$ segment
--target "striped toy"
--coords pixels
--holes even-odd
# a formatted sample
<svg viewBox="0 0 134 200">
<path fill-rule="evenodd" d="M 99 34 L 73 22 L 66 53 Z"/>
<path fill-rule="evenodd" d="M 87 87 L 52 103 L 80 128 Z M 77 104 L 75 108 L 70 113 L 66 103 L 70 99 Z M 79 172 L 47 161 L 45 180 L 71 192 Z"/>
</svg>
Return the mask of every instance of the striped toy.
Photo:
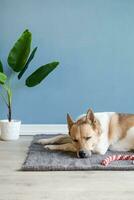
<svg viewBox="0 0 134 200">
<path fill-rule="evenodd" d="M 134 159 L 134 155 L 122 155 L 118 154 L 120 155 L 112 155 L 107 157 L 103 160 L 102 160 L 101 164 L 105 166 L 108 166 L 111 162 L 119 160 L 129 160 L 134 160 Z M 133 161 L 133 165 L 134 163 L 134 161 Z"/>
</svg>

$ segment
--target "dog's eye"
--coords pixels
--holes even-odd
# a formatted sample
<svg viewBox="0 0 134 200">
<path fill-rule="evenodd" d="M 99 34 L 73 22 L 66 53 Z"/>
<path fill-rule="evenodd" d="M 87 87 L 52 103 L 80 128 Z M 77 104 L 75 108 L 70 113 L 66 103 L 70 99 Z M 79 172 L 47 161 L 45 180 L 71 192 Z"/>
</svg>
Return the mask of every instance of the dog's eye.
<svg viewBox="0 0 134 200">
<path fill-rule="evenodd" d="M 72 140 L 75 142 L 78 142 L 78 140 L 76 139 Z"/>
<path fill-rule="evenodd" d="M 91 139 L 91 136 L 87 137 L 84 139 L 88 140 Z"/>
</svg>

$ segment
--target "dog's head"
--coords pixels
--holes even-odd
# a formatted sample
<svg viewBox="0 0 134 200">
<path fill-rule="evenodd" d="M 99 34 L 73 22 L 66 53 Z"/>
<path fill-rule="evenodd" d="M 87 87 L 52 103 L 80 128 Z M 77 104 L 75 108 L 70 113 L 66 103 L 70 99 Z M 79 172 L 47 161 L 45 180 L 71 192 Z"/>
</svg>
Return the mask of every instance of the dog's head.
<svg viewBox="0 0 134 200">
<path fill-rule="evenodd" d="M 77 156 L 81 158 L 86 158 L 90 156 L 92 151 L 97 144 L 99 140 L 99 138 L 101 134 L 101 127 L 99 122 L 95 117 L 94 113 L 93 113 L 92 109 L 89 109 L 86 115 L 86 116 L 83 117 L 79 119 L 75 122 L 73 120 L 69 114 L 67 114 L 67 120 L 69 132 L 69 134 L 75 147 L 77 151 Z"/>
</svg>

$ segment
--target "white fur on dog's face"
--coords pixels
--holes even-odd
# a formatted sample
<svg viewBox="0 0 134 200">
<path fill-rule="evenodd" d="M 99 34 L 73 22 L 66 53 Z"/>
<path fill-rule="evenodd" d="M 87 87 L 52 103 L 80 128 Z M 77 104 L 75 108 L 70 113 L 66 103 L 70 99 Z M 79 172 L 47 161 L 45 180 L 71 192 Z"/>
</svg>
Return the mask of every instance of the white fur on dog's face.
<svg viewBox="0 0 134 200">
<path fill-rule="evenodd" d="M 77 151 L 77 156 L 81 150 L 86 153 L 84 154 L 91 154 L 91 152 L 97 144 L 99 140 L 100 132 L 100 125 L 98 121 L 95 119 L 92 109 L 88 110 L 87 115 L 78 120 L 79 121 L 73 122 L 73 121 L 69 115 L 67 117 L 69 132 L 70 136 L 72 139 L 74 145 Z"/>
</svg>

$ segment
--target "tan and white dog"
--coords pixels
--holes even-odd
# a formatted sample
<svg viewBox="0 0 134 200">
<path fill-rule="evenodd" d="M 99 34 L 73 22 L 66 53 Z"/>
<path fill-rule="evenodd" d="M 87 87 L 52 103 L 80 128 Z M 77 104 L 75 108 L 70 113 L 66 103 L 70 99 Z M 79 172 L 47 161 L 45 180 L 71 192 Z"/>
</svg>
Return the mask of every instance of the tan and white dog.
<svg viewBox="0 0 134 200">
<path fill-rule="evenodd" d="M 57 136 L 47 139 L 41 139 L 37 142 L 45 146 L 44 147 L 44 148 L 52 150 L 70 151 L 77 152 L 77 156 L 81 158 L 85 158 L 91 156 L 91 153 L 96 153 L 104 155 L 107 151 L 109 149 L 113 151 L 127 151 L 134 150 L 134 115 L 132 114 L 124 114 L 112 112 L 106 112 L 94 113 L 90 108 L 87 113 L 87 114 L 82 115 L 75 121 L 74 122 L 68 113 L 67 115 L 67 119 L 69 134 L 67 135 L 61 135 Z"/>
</svg>

